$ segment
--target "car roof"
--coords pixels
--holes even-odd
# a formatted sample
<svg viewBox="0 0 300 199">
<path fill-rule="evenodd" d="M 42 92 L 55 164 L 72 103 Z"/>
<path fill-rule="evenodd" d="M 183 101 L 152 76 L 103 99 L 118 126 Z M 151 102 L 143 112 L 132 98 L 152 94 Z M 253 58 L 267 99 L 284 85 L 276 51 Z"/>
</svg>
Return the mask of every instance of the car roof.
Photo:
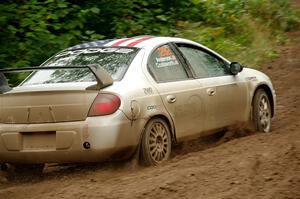
<svg viewBox="0 0 300 199">
<path fill-rule="evenodd" d="M 193 42 L 188 40 L 174 37 L 160 37 L 148 35 L 140 35 L 142 36 L 128 37 L 129 38 L 111 39 L 101 40 L 89 42 L 73 46 L 67 49 L 68 50 L 72 50 L 88 48 L 95 47 L 119 47 L 117 46 L 126 47 L 147 48 L 150 44 L 150 46 L 154 45 L 158 45 L 161 43 L 180 41 L 184 42 L 193 43 Z"/>
<path fill-rule="evenodd" d="M 217 55 L 227 62 L 230 63 L 228 60 L 219 54 L 213 51 L 205 46 L 190 40 L 176 37 L 165 37 L 159 36 L 145 35 L 142 35 L 138 36 L 125 38 L 101 40 L 89 42 L 77 45 L 76 45 L 65 50 L 63 51 L 69 50 L 73 50 L 89 48 L 106 47 L 129 47 L 142 48 L 148 50 L 152 50 L 154 47 L 165 44 L 169 42 L 173 42 L 184 43 L 195 45 L 200 47 L 205 50 L 213 53 Z"/>
</svg>

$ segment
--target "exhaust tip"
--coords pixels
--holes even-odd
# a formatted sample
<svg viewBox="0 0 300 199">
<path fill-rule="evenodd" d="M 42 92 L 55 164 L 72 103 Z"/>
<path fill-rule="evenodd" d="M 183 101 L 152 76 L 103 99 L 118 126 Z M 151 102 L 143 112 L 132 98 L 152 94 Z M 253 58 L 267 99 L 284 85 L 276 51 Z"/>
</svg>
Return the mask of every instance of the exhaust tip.
<svg viewBox="0 0 300 199">
<path fill-rule="evenodd" d="M 89 142 L 85 142 L 84 141 L 83 146 L 85 149 L 90 149 L 91 147 L 90 143 Z"/>
</svg>

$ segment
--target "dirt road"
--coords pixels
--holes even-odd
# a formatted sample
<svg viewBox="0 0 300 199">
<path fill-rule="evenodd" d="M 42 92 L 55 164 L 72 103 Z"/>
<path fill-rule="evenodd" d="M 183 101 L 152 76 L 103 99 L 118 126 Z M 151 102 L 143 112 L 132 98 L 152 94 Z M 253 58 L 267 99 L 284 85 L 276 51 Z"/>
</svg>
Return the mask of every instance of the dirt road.
<svg viewBox="0 0 300 199">
<path fill-rule="evenodd" d="M 291 45 L 283 48 L 281 55 L 278 59 L 263 66 L 263 70 L 272 78 L 278 95 L 278 104 L 276 117 L 273 121 L 273 132 L 266 134 L 248 133 L 235 130 L 235 136 L 230 135 L 216 142 L 211 141 L 207 144 L 200 140 L 189 143 L 176 151 L 172 160 L 161 166 L 145 168 L 138 167 L 132 162 L 66 167 L 49 167 L 41 179 L 35 179 L 24 181 L 6 181 L 2 177 L 0 181 L 0 199 L 20 199 L 28 198 L 32 199 L 69 198 L 163 198 L 203 198 L 207 199 L 260 198 L 280 199 L 285 198 L 300 199 L 300 71 L 300 32 L 290 33 Z"/>
</svg>

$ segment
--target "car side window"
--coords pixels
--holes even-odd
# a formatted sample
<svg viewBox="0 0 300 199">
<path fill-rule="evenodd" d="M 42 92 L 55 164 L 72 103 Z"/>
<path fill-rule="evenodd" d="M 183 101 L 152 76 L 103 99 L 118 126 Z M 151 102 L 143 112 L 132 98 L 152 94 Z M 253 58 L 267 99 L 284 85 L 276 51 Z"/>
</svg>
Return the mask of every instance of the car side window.
<svg viewBox="0 0 300 199">
<path fill-rule="evenodd" d="M 185 69 L 176 56 L 172 50 L 168 45 L 165 45 L 158 47 L 151 55 L 148 61 L 148 68 L 150 73 L 157 82 L 167 82 L 180 80 L 184 80 L 188 79 L 188 75 Z"/>
<path fill-rule="evenodd" d="M 197 78 L 213 77 L 227 75 L 229 74 L 224 62 L 206 52 L 201 50 L 196 47 L 194 47 L 186 45 L 178 45 L 178 48 L 189 63 L 193 70 Z"/>
</svg>

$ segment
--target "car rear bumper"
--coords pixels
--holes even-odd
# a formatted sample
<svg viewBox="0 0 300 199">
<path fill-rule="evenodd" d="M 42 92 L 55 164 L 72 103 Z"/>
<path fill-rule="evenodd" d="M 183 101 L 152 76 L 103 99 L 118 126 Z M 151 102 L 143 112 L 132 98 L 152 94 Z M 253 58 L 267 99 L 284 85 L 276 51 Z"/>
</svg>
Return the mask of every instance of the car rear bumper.
<svg viewBox="0 0 300 199">
<path fill-rule="evenodd" d="M 111 159 L 122 159 L 133 153 L 139 141 L 139 135 L 143 125 L 132 124 L 120 110 L 115 113 L 107 116 L 93 117 L 89 117 L 84 121 L 37 124 L 0 124 L 0 163 L 64 163 L 87 162 L 96 162 Z"/>
</svg>

